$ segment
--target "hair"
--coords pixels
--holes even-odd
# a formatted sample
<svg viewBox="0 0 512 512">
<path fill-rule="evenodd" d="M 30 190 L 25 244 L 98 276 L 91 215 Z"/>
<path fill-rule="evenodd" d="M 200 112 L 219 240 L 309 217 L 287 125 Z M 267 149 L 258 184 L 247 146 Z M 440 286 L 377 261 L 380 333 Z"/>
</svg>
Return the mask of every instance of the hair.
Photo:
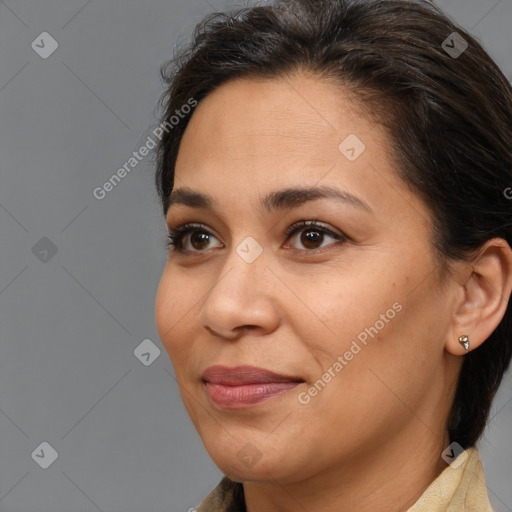
<svg viewBox="0 0 512 512">
<path fill-rule="evenodd" d="M 321 79 L 332 80 L 353 94 L 366 113 L 386 127 L 390 136 L 390 151 L 397 164 L 396 172 L 410 190 L 421 197 L 432 213 L 432 247 L 435 255 L 446 269 L 450 260 L 471 261 L 485 242 L 494 237 L 503 238 L 512 246 L 512 207 L 505 191 L 512 185 L 512 86 L 479 42 L 433 4 L 424 0 L 281 0 L 272 5 L 262 5 L 207 15 L 196 27 L 192 39 L 161 66 L 160 73 L 167 87 L 158 104 L 164 109 L 161 118 L 166 128 L 157 145 L 155 182 L 165 216 L 174 184 L 174 169 L 181 140 L 193 110 L 177 123 L 170 123 L 174 113 L 193 98 L 196 104 L 216 88 L 235 78 L 281 78 L 304 71 L 314 72 Z M 447 425 L 451 442 L 456 441 L 465 449 L 474 445 L 484 431 L 491 404 L 512 356 L 512 301 L 509 301 L 506 312 L 501 322 L 485 342 L 464 356 Z M 453 46 L 452 32 L 457 32 L 468 44 L 461 55 L 448 54 L 448 48 Z"/>
</svg>

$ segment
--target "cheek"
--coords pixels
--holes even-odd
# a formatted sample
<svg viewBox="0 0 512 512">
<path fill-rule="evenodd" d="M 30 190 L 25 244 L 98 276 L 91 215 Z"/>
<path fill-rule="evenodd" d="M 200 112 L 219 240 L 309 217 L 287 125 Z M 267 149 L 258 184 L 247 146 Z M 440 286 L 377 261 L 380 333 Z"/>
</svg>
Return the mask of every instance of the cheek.
<svg viewBox="0 0 512 512">
<path fill-rule="evenodd" d="M 336 403 L 343 403 L 356 409 L 388 407 L 393 401 L 393 394 L 389 389 L 395 389 L 407 396 L 411 381 L 432 370 L 436 359 L 428 356 L 436 348 L 428 345 L 429 336 L 440 336 L 443 326 L 438 324 L 435 330 L 428 319 L 436 303 L 433 290 L 427 286 L 419 287 L 413 294 L 406 274 L 367 273 L 364 278 L 341 276 L 335 281 L 319 281 L 323 284 L 315 289 L 307 286 L 302 287 L 301 299 L 314 313 L 298 306 L 295 309 L 295 320 L 298 327 L 297 334 L 308 346 L 308 350 L 316 362 L 315 369 L 309 376 L 311 383 L 321 379 L 326 382 L 331 392 L 324 392 L 320 382 L 319 386 L 324 399 L 314 400 L 324 406 L 332 399 Z"/>
<path fill-rule="evenodd" d="M 301 289 L 300 303 L 292 297 L 294 321 L 300 322 L 301 330 L 296 334 L 312 347 L 323 348 L 330 354 L 336 356 L 350 349 L 352 341 L 357 340 L 363 348 L 372 339 L 385 337 L 391 324 L 396 322 L 403 308 L 399 300 L 401 295 L 396 289 L 392 277 L 386 278 L 383 273 L 372 275 L 368 272 L 355 272 L 342 274 L 332 271 L 330 279 L 321 279 L 314 283 L 297 283 L 295 289 Z M 303 333 L 308 333 L 307 338 Z"/>
<path fill-rule="evenodd" d="M 188 414 L 197 428 L 197 402 L 191 398 L 195 392 L 187 380 L 187 371 L 191 360 L 194 360 L 193 345 L 190 341 L 191 337 L 190 329 L 193 325 L 192 321 L 195 315 L 194 304 L 199 303 L 197 299 L 191 302 L 190 289 L 190 282 L 179 282 L 173 274 L 172 278 L 169 271 L 164 271 L 155 297 L 155 321 L 160 339 L 172 363 L 183 403 Z"/>
<path fill-rule="evenodd" d="M 155 300 L 155 321 L 158 333 L 161 341 L 173 362 L 178 358 L 186 355 L 187 337 L 187 330 L 191 328 L 195 313 L 194 305 L 198 305 L 201 295 L 198 291 L 197 295 L 191 287 L 191 283 L 178 279 L 168 271 L 164 270 L 157 292 Z"/>
<path fill-rule="evenodd" d="M 341 446 L 356 446 L 362 439 L 366 443 L 382 439 L 390 429 L 395 430 L 411 418 L 411 411 L 416 410 L 429 383 L 432 365 L 419 355 L 413 345 L 418 341 L 406 338 L 413 329 L 414 319 L 408 316 L 404 307 L 387 323 L 375 325 L 380 319 L 371 315 L 367 321 L 367 330 L 359 326 L 340 322 L 339 330 L 346 329 L 346 336 L 317 357 L 321 369 L 313 378 L 301 399 L 305 409 L 311 417 L 310 424 L 315 429 L 322 430 L 324 436 Z M 365 333 L 358 338 L 358 333 Z M 343 432 L 343 439 L 338 438 Z"/>
</svg>

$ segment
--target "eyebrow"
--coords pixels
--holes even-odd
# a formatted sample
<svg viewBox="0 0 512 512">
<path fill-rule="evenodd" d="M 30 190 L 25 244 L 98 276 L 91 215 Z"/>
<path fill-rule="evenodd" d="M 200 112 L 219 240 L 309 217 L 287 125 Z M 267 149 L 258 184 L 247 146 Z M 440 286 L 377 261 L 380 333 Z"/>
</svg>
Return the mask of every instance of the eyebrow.
<svg viewBox="0 0 512 512">
<path fill-rule="evenodd" d="M 299 207 L 301 205 L 314 200 L 321 199 L 334 199 L 351 205 L 369 212 L 373 212 L 372 208 L 361 198 L 349 192 L 330 186 L 317 186 L 319 187 L 301 188 L 288 188 L 271 192 L 260 201 L 260 206 L 268 212 Z M 217 203 L 212 196 L 191 189 L 187 187 L 183 187 L 173 191 L 169 197 L 168 210 L 171 206 L 179 204 L 195 208 L 207 209 L 213 211 L 218 207 Z"/>
</svg>

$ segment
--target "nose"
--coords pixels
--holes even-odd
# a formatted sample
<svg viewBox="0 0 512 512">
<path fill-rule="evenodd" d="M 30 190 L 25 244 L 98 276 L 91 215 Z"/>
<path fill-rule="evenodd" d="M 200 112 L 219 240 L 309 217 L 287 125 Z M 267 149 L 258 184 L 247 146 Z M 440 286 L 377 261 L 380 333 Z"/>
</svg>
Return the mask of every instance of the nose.
<svg viewBox="0 0 512 512">
<path fill-rule="evenodd" d="M 211 334 L 228 339 L 234 339 L 249 331 L 254 335 L 259 335 L 271 333 L 276 329 L 279 323 L 279 317 L 276 299 L 276 293 L 278 293 L 279 281 L 267 266 L 267 261 L 265 249 L 252 262 L 243 251 L 244 244 L 232 248 L 232 250 L 218 274 L 210 286 L 200 310 L 200 320 L 204 328 Z"/>
</svg>

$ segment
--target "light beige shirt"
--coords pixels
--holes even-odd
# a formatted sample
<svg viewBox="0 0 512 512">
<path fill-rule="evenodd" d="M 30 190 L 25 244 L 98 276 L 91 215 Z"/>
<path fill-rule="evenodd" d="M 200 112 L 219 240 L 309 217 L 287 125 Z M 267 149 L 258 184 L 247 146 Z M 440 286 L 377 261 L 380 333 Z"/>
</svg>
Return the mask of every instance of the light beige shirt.
<svg viewBox="0 0 512 512">
<path fill-rule="evenodd" d="M 482 464 L 477 449 L 473 447 L 467 449 L 456 458 L 429 486 L 417 501 L 407 512 L 493 512 L 488 497 L 485 477 Z M 199 512 L 246 512 L 242 484 L 232 481 L 225 476 L 219 483 L 208 495 L 195 510 Z M 459 465 L 456 460 L 464 460 Z"/>
</svg>

